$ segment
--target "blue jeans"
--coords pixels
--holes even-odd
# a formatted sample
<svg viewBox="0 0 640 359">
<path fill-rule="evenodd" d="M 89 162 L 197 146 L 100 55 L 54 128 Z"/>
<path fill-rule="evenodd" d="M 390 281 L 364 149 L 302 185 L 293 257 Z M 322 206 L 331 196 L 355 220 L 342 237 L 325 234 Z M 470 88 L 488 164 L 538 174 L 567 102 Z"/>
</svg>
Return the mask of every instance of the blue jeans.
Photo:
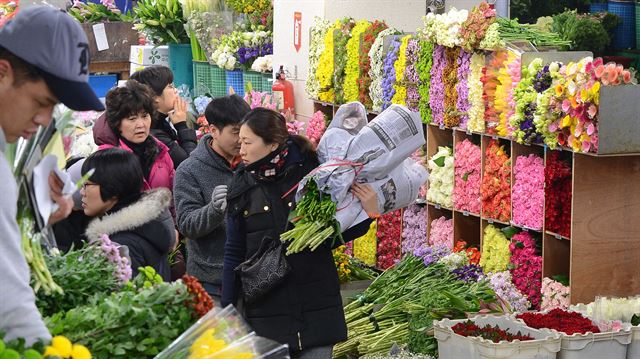
<svg viewBox="0 0 640 359">
<path fill-rule="evenodd" d="M 221 302 L 221 286 L 219 285 L 214 284 L 206 282 L 201 282 L 202 285 L 205 290 L 210 296 L 214 302 L 215 306 L 219 307 Z"/>
</svg>

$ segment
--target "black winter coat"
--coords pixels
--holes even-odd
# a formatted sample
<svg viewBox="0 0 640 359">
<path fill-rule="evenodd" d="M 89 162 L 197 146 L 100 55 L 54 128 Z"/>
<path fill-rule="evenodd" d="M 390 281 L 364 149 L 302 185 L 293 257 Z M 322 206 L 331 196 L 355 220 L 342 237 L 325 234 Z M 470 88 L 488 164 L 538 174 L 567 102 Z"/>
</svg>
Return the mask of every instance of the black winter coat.
<svg viewBox="0 0 640 359">
<path fill-rule="evenodd" d="M 176 237 L 172 216 L 169 211 L 172 197 L 171 192 L 163 187 L 145 192 L 139 200 L 123 208 L 114 211 L 100 218 L 94 219 L 89 225 L 86 232 L 86 237 L 91 241 L 98 240 L 104 233 L 114 242 L 127 247 L 131 262 L 133 277 L 137 275 L 139 267 L 150 266 L 168 282 L 171 278 L 170 267 L 168 261 L 168 255 L 175 243 Z"/>
<path fill-rule="evenodd" d="M 159 118 L 156 119 L 150 133 L 169 148 L 169 154 L 174 164 L 174 169 L 177 169 L 182 162 L 189 157 L 190 153 L 197 147 L 197 140 L 195 131 L 187 126 L 186 122 L 182 122 L 174 125 L 175 131 L 170 125 L 165 115 L 159 115 Z"/>
<path fill-rule="evenodd" d="M 293 352 L 315 347 L 332 345 L 345 340 L 347 335 L 338 277 L 330 246 L 327 242 L 313 252 L 307 250 L 286 257 L 293 270 L 284 281 L 255 303 L 244 303 L 244 315 L 253 330 L 259 335 L 288 345 Z M 293 206 L 295 190 L 282 200 L 282 196 L 319 164 L 314 153 L 303 154 L 295 144 L 289 141 L 289 154 L 283 171 L 273 180 L 258 180 L 244 169 L 238 171 L 229 189 L 228 208 L 227 242 L 225 248 L 223 291 L 222 304 L 236 303 L 241 284 L 234 274 L 234 268 L 257 251 L 264 237 L 269 237 L 278 240 L 288 223 L 288 215 Z M 354 239 L 365 234 L 371 221 L 366 221 L 344 233 L 345 240 Z"/>
</svg>

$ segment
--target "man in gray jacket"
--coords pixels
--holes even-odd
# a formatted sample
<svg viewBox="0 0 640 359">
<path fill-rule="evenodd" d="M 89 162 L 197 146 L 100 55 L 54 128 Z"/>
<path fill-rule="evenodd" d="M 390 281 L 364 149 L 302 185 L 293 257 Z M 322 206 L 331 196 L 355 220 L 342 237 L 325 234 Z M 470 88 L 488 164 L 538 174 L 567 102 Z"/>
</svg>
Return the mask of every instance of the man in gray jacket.
<svg viewBox="0 0 640 359">
<path fill-rule="evenodd" d="M 233 175 L 233 167 L 239 151 L 239 124 L 245 114 L 251 110 L 249 106 L 238 94 L 214 99 L 205 109 L 205 116 L 210 126 L 211 134 L 202 138 L 197 147 L 185 161 L 178 167 L 174 180 L 174 200 L 176 207 L 178 230 L 187 237 L 187 273 L 197 278 L 216 303 L 220 304 L 223 255 L 226 233 L 224 228 L 227 190 L 227 185 Z"/>
<path fill-rule="evenodd" d="M 102 110 L 103 106 L 88 84 L 88 73 L 89 59 L 87 38 L 80 25 L 70 16 L 59 10 L 43 6 L 34 6 L 22 10 L 0 29 L 0 191 L 2 198 L 0 205 L 0 330 L 6 333 L 5 340 L 24 338 L 28 345 L 37 340 L 49 340 L 50 336 L 35 305 L 35 296 L 30 284 L 29 268 L 21 249 L 21 235 L 16 221 L 18 192 L 11 168 L 4 155 L 6 143 L 15 143 L 20 137 L 29 138 L 41 127 L 50 123 L 54 106 L 60 101 L 75 111 Z M 48 218 L 48 224 L 52 224 L 65 218 L 71 211 L 73 204 L 71 199 L 62 195 L 62 183 L 54 174 L 49 177 L 52 198 L 60 208 Z"/>
</svg>

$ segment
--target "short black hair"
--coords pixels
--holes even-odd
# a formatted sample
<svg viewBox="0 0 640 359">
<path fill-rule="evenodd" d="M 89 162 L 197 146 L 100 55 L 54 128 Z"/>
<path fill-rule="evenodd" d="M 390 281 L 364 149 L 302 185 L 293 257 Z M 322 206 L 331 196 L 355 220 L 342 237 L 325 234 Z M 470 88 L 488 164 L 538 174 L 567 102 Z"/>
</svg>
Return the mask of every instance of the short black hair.
<svg viewBox="0 0 640 359">
<path fill-rule="evenodd" d="M 149 113 L 153 119 L 155 113 L 155 109 L 153 93 L 149 87 L 134 80 L 127 80 L 125 87 L 117 87 L 110 90 L 106 96 L 106 119 L 109 126 L 115 134 L 120 134 L 120 125 L 123 119 L 143 113 Z"/>
<path fill-rule="evenodd" d="M 142 84 L 149 86 L 156 96 L 161 96 L 167 85 L 173 83 L 174 75 L 169 67 L 158 65 L 154 65 L 138 71 L 131 75 L 130 78 L 137 81 Z"/>
<path fill-rule="evenodd" d="M 6 60 L 10 63 L 13 70 L 14 76 L 14 86 L 19 86 L 28 81 L 35 82 L 43 78 L 39 69 L 35 66 L 23 60 L 5 48 L 0 46 L 0 59 Z"/>
<path fill-rule="evenodd" d="M 235 93 L 234 95 L 226 96 L 213 99 L 206 108 L 205 113 L 205 118 L 210 125 L 214 125 L 217 129 L 221 131 L 228 125 L 239 125 L 244 116 L 252 110 L 244 99 Z"/>
<path fill-rule="evenodd" d="M 139 195 L 143 191 L 144 178 L 140 162 L 134 154 L 119 148 L 111 148 L 98 151 L 90 155 L 82 165 L 81 172 L 83 176 L 91 169 L 96 170 L 89 179 L 93 182 L 100 185 L 100 194 L 103 201 L 106 201 L 115 197 L 118 201 Z"/>
</svg>

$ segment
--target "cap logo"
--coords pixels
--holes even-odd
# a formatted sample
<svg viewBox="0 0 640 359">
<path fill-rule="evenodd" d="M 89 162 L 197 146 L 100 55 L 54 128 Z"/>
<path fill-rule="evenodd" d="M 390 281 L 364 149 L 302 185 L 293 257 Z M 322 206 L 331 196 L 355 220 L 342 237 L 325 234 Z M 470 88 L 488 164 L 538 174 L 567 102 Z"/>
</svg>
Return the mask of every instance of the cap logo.
<svg viewBox="0 0 640 359">
<path fill-rule="evenodd" d="M 80 70 L 79 75 L 88 75 L 88 71 L 89 55 L 88 57 L 89 45 L 86 43 L 78 43 L 77 47 L 82 49 L 81 50 L 80 56 L 78 61 L 80 62 Z"/>
</svg>

